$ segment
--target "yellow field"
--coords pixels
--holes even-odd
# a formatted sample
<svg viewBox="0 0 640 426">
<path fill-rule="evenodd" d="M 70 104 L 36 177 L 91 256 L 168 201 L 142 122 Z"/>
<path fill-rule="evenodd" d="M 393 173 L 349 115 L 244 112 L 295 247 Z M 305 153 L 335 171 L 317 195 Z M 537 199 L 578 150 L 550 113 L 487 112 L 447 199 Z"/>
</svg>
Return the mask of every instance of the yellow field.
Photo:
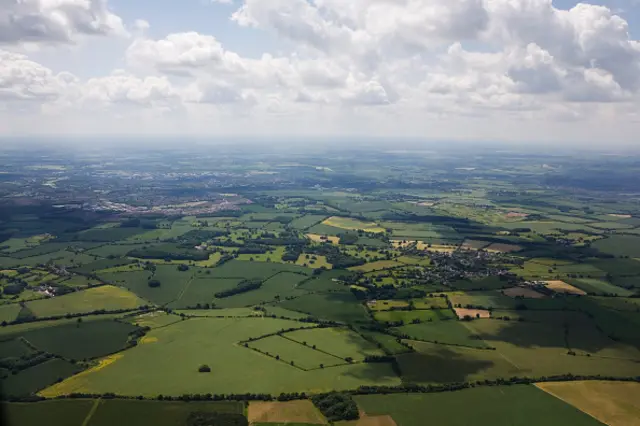
<svg viewBox="0 0 640 426">
<path fill-rule="evenodd" d="M 537 387 L 586 413 L 605 424 L 611 426 L 640 426 L 640 383 L 596 381 L 576 381 L 574 382 L 552 382 L 535 384 Z"/>
<path fill-rule="evenodd" d="M 319 268 L 324 267 L 331 270 L 333 266 L 328 262 L 325 256 L 319 255 L 307 255 L 310 257 L 307 259 L 305 254 L 301 254 L 295 264 L 302 266 L 306 266 L 310 268 Z"/>
<path fill-rule="evenodd" d="M 551 281 L 546 281 L 546 286 L 554 291 L 558 293 L 572 294 L 581 295 L 586 295 L 586 292 L 571 285 L 562 281 L 556 280 Z"/>
<path fill-rule="evenodd" d="M 276 402 L 267 402 L 257 401 L 249 403 L 248 412 L 248 419 L 251 424 L 258 423 L 286 423 L 323 424 L 329 423 L 310 400 L 300 400 L 298 401 Z"/>
<path fill-rule="evenodd" d="M 506 253 L 516 252 L 522 250 L 521 246 L 509 244 L 494 243 L 484 248 L 485 250 L 489 252 Z"/>
<path fill-rule="evenodd" d="M 428 251 L 442 253 L 450 253 L 456 250 L 457 248 L 458 247 L 444 245 L 432 244 L 431 247 L 427 246 L 426 250 Z"/>
<path fill-rule="evenodd" d="M 140 340 L 140 344 L 146 344 L 159 342 L 157 337 L 149 336 L 145 336 Z"/>
<path fill-rule="evenodd" d="M 82 392 L 87 382 L 87 376 L 103 369 L 114 363 L 125 356 L 122 354 L 116 354 L 100 359 L 98 365 L 81 372 L 49 387 L 39 392 L 38 395 L 47 398 L 51 398 L 76 392 Z"/>
<path fill-rule="evenodd" d="M 314 242 L 318 242 L 320 243 L 328 241 L 332 243 L 333 244 L 338 244 L 340 239 L 339 237 L 335 236 L 323 236 L 319 234 L 306 234 L 306 237 L 313 241 Z"/>
<path fill-rule="evenodd" d="M 479 318 L 491 318 L 491 314 L 490 311 L 481 309 L 454 308 L 454 310 L 459 319 L 463 319 L 466 315 L 474 319 Z"/>
<path fill-rule="evenodd" d="M 357 219 L 342 217 L 334 216 L 326 219 L 321 223 L 326 225 L 349 230 L 362 230 L 366 232 L 378 233 L 382 233 L 386 232 L 385 228 L 380 227 L 374 222 L 363 222 Z"/>
</svg>

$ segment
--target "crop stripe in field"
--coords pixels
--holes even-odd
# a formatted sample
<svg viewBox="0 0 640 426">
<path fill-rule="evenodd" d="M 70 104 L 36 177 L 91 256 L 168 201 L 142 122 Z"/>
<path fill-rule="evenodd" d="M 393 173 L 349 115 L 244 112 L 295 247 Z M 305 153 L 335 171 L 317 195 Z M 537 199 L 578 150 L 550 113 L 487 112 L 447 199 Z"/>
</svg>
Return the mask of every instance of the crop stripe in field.
<svg viewBox="0 0 640 426">
<path fill-rule="evenodd" d="M 89 412 L 85 418 L 81 426 L 88 426 L 91 419 L 97 410 L 102 400 L 100 399 L 96 399 L 98 400 L 95 400 Z"/>
<path fill-rule="evenodd" d="M 170 302 L 167 303 L 166 305 L 168 305 L 170 303 L 176 302 L 180 301 L 190 286 L 194 279 L 194 275 L 192 275 L 188 282 L 185 285 L 181 291 L 176 298 Z"/>
</svg>

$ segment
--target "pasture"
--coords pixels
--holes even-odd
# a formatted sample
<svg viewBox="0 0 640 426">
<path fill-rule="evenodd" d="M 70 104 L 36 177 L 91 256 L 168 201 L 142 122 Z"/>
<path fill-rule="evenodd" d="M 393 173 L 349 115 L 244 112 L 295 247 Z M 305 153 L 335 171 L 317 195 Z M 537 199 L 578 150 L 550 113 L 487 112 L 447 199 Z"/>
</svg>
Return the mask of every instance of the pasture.
<svg viewBox="0 0 640 426">
<path fill-rule="evenodd" d="M 404 263 L 394 260 L 380 260 L 377 261 L 366 263 L 362 265 L 349 268 L 348 269 L 352 271 L 363 272 L 369 272 L 390 269 L 406 265 Z"/>
<path fill-rule="evenodd" d="M 2 403 L 2 411 L 3 415 L 2 419 L 5 425 L 12 426 L 39 426 L 43 424 L 73 426 L 82 426 L 84 421 L 94 404 L 93 400 L 59 400 L 43 401 L 36 403 Z"/>
<path fill-rule="evenodd" d="M 283 272 L 275 275 L 264 282 L 260 288 L 228 297 L 222 298 L 215 298 L 214 302 L 217 307 L 228 308 L 236 308 L 250 306 L 262 303 L 275 301 L 293 296 L 304 295 L 307 291 L 297 288 L 299 283 L 308 278 L 304 275 L 288 272 Z"/>
<path fill-rule="evenodd" d="M 4 396 L 25 396 L 31 394 L 52 384 L 59 380 L 70 376 L 80 371 L 81 367 L 60 359 L 52 359 L 20 371 L 14 375 L 10 375 L 4 379 L 0 379 L 0 390 Z"/>
<path fill-rule="evenodd" d="M 433 323 L 409 324 L 392 329 L 402 335 L 407 335 L 412 340 L 417 340 L 450 345 L 458 345 L 479 348 L 487 348 L 488 344 L 480 338 L 477 333 L 471 331 L 461 322 L 453 320 L 454 321 L 445 321 Z"/>
<path fill-rule="evenodd" d="M 57 326 L 35 329 L 19 334 L 31 344 L 40 350 L 55 354 L 69 359 L 82 360 L 103 356 L 125 349 L 129 334 L 138 328 L 133 325 L 113 320 L 100 321 L 79 322 L 63 324 Z"/>
<path fill-rule="evenodd" d="M 199 276 L 189 281 L 183 289 L 178 294 L 175 299 L 168 304 L 169 307 L 179 309 L 181 308 L 194 307 L 198 304 L 202 305 L 207 304 L 216 304 L 215 300 L 215 293 L 232 289 L 236 287 L 243 280 L 237 278 L 226 279 L 210 278 L 206 275 L 204 276 Z"/>
<path fill-rule="evenodd" d="M 589 416 L 538 389 L 531 385 L 516 385 L 505 387 L 486 387 L 449 392 L 426 394 L 408 394 L 356 396 L 355 399 L 359 407 L 367 416 L 390 415 L 399 426 L 424 426 L 424 419 L 428 418 L 430 423 L 457 426 L 465 426 L 478 423 L 500 426 L 521 426 L 535 424 L 590 426 L 597 426 L 601 424 Z"/>
<path fill-rule="evenodd" d="M 282 362 L 306 370 L 320 369 L 324 367 L 330 367 L 347 363 L 344 359 L 324 352 L 288 339 L 283 336 L 276 335 L 247 343 L 249 349 L 256 349 L 262 353 L 271 357 L 276 362 Z"/>
<path fill-rule="evenodd" d="M 640 237 L 628 235 L 611 235 L 604 239 L 598 240 L 591 245 L 604 253 L 611 254 L 615 256 L 619 256 L 640 257 Z"/>
<path fill-rule="evenodd" d="M 295 263 L 300 266 L 312 268 L 322 268 L 331 269 L 332 265 L 328 262 L 326 257 L 321 255 L 317 255 L 301 254 Z"/>
<path fill-rule="evenodd" d="M 134 309 L 147 303 L 134 294 L 124 289 L 109 285 L 105 285 L 84 290 L 57 297 L 32 301 L 26 303 L 27 308 L 31 310 L 36 317 L 45 317 L 60 316 L 69 313 L 86 313 L 98 310 L 105 310 Z"/>
<path fill-rule="evenodd" d="M 289 225 L 294 228 L 302 231 L 307 229 L 317 224 L 322 222 L 326 217 L 325 215 L 307 215 L 294 219 Z"/>
<path fill-rule="evenodd" d="M 568 283 L 582 290 L 587 293 L 599 295 L 608 294 L 625 297 L 633 294 L 633 291 L 611 284 L 606 281 L 598 279 L 580 278 L 582 279 L 573 279 L 567 280 Z"/>
<path fill-rule="evenodd" d="M 455 314 L 449 309 L 438 310 L 437 308 L 432 310 L 420 310 L 402 311 L 398 310 L 388 311 L 383 311 L 375 312 L 374 315 L 375 320 L 382 323 L 393 323 L 402 322 L 405 324 L 409 324 L 415 321 L 426 322 L 450 320 L 455 318 Z"/>
<path fill-rule="evenodd" d="M 314 346 L 318 349 L 344 359 L 349 357 L 357 361 L 362 360 L 369 355 L 383 355 L 384 353 L 373 344 L 363 338 L 359 334 L 344 328 L 316 328 L 290 332 L 283 335 L 286 338 L 297 342 L 306 346 Z"/>
<path fill-rule="evenodd" d="M 349 323 L 369 323 L 370 320 L 365 309 L 351 293 L 331 293 L 329 294 L 312 294 L 304 295 L 294 299 L 281 302 L 280 306 L 286 309 L 302 312 L 314 317 L 321 319 L 333 320 L 338 322 Z"/>
<path fill-rule="evenodd" d="M 177 270 L 177 266 L 162 265 L 158 265 L 154 274 L 148 270 L 141 271 L 121 272 L 115 273 L 106 273 L 100 275 L 101 279 L 116 285 L 120 285 L 125 287 L 142 298 L 158 305 L 164 305 L 178 298 L 178 297 L 190 280 L 192 280 L 193 273 L 191 270 L 183 272 Z M 150 287 L 149 282 L 152 278 L 160 282 L 160 286 L 156 287 Z"/>
<path fill-rule="evenodd" d="M 113 357 L 104 365 L 68 379 L 43 391 L 42 395 L 50 397 L 73 392 L 86 392 L 97 393 L 112 392 L 125 395 L 140 395 L 155 396 L 159 394 L 176 395 L 187 393 L 271 393 L 311 391 L 318 392 L 353 388 L 363 385 L 395 385 L 401 383 L 389 364 L 349 364 L 342 366 L 315 370 L 306 372 L 241 346 L 238 341 L 257 337 L 283 329 L 301 326 L 298 322 L 266 318 L 231 318 L 227 319 L 191 318 L 168 326 L 152 330 L 147 334 L 147 338 L 155 338 L 154 343 L 139 345 Z M 205 363 L 211 367 L 211 373 L 198 373 L 198 367 Z M 303 348 L 300 344 L 287 341 Z"/>
</svg>

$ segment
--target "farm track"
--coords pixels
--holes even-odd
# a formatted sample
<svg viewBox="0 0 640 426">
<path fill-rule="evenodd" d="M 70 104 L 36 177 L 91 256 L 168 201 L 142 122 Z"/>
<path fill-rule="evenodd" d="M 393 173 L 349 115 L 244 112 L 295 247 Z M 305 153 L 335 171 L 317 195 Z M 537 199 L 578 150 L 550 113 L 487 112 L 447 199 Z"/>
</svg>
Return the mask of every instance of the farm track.
<svg viewBox="0 0 640 426">
<path fill-rule="evenodd" d="M 96 399 L 98 400 L 95 400 L 89 412 L 85 418 L 82 424 L 82 426 L 88 426 L 90 422 L 91 419 L 97 410 L 99 406 L 102 401 L 101 399 Z"/>
</svg>

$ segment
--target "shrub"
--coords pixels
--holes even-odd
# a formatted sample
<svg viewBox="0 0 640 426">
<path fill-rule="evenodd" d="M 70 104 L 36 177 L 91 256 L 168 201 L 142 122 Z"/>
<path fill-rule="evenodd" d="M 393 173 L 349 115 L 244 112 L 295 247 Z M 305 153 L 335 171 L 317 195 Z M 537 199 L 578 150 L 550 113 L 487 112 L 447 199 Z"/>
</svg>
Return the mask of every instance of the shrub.
<svg viewBox="0 0 640 426">
<path fill-rule="evenodd" d="M 153 279 L 148 282 L 148 286 L 152 288 L 156 288 L 161 286 L 161 282 L 160 281 L 156 279 Z"/>
<path fill-rule="evenodd" d="M 198 371 L 202 373 L 206 373 L 211 372 L 211 368 L 207 365 L 201 365 L 198 369 Z"/>
</svg>

